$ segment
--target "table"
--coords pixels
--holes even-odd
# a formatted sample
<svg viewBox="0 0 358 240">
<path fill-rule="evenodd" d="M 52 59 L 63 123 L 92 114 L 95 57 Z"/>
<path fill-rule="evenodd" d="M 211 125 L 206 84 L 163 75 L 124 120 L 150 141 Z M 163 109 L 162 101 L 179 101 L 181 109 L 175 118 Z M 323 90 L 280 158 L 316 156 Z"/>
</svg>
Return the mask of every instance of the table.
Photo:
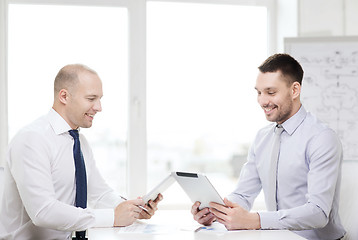
<svg viewBox="0 0 358 240">
<path fill-rule="evenodd" d="M 288 240 L 302 240 L 303 238 L 296 234 L 287 230 L 251 230 L 227 231 L 223 225 L 216 223 L 213 228 L 203 229 L 196 232 L 194 231 L 202 226 L 194 221 L 193 218 L 188 210 L 160 210 L 149 220 L 142 220 L 137 222 L 132 226 L 125 228 L 92 228 L 88 230 L 88 234 L 89 240 L 95 240 L 100 239 L 113 240 L 117 239 L 126 240 L 139 240 L 143 239 L 150 240 L 180 240 L 232 240 L 236 239 L 245 240 Z M 143 231 L 138 231 L 135 229 L 146 229 Z M 134 232 L 126 232 L 130 230 Z"/>
</svg>

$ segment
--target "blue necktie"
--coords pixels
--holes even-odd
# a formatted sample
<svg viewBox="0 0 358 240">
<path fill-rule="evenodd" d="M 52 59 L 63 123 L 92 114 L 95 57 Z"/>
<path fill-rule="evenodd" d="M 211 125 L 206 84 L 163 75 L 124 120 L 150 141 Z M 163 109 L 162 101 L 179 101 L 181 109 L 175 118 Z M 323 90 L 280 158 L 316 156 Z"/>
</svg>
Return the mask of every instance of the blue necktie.
<svg viewBox="0 0 358 240">
<path fill-rule="evenodd" d="M 85 164 L 81 150 L 80 146 L 79 135 L 78 130 L 70 130 L 69 132 L 72 137 L 73 137 L 74 141 L 73 153 L 74 157 L 75 167 L 76 189 L 75 206 L 77 207 L 86 208 L 87 202 L 87 190 L 86 173 Z M 76 232 L 76 238 L 79 239 L 85 239 L 85 231 L 80 231 Z"/>
</svg>

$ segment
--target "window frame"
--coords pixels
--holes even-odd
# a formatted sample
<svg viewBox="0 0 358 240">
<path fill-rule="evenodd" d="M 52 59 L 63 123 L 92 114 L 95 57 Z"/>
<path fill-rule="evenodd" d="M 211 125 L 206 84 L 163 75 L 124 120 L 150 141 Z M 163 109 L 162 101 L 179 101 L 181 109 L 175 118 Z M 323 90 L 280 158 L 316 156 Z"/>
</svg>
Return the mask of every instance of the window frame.
<svg viewBox="0 0 358 240">
<path fill-rule="evenodd" d="M 276 48 L 276 0 L 2 0 L 0 3 L 0 53 L 0 74 L 0 166 L 4 165 L 9 140 L 8 135 L 8 12 L 9 4 L 27 4 L 85 6 L 91 6 L 122 7 L 127 8 L 128 14 L 129 47 L 128 52 L 128 124 L 127 144 L 127 185 L 128 195 L 131 199 L 146 193 L 147 179 L 147 147 L 146 124 L 146 2 L 151 1 L 195 3 L 223 4 L 253 6 L 263 6 L 267 7 L 268 15 L 268 49 L 269 53 L 275 52 Z"/>
</svg>

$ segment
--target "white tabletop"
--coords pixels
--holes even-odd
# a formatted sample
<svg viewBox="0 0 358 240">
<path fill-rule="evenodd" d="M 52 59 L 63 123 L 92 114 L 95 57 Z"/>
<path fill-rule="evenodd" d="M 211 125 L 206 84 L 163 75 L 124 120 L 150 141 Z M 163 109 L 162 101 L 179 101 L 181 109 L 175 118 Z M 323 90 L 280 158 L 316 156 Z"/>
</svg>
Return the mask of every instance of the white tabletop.
<svg viewBox="0 0 358 240">
<path fill-rule="evenodd" d="M 189 211 L 175 210 L 160 210 L 149 220 L 142 220 L 137 222 L 133 225 L 125 228 L 92 228 L 88 230 L 88 236 L 90 240 L 102 239 L 111 240 L 118 239 L 139 240 L 143 239 L 158 240 L 176 240 L 174 239 L 187 240 L 235 240 L 239 239 L 242 240 L 288 240 L 300 240 L 305 239 L 294 233 L 286 230 L 255 230 L 227 231 L 224 226 L 218 223 L 214 224 L 213 228 L 201 229 L 195 233 L 195 231 L 200 225 L 194 221 Z"/>
</svg>

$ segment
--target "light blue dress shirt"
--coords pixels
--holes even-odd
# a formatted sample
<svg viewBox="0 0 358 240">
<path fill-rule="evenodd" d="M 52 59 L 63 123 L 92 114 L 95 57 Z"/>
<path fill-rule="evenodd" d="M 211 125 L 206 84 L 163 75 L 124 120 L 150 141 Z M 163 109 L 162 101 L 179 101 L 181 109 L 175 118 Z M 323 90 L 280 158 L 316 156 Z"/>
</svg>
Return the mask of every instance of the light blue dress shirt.
<svg viewBox="0 0 358 240">
<path fill-rule="evenodd" d="M 298 234 L 310 240 L 337 239 L 344 235 L 345 231 L 340 222 L 338 211 L 341 175 L 342 147 L 340 140 L 334 131 L 325 125 L 301 106 L 300 110 L 293 116 L 282 124 L 284 130 L 281 135 L 281 141 L 277 173 L 277 211 L 259 212 L 262 229 L 285 229 L 294 230 Z M 242 170 L 236 189 L 227 198 L 238 204 L 250 211 L 254 200 L 262 188 L 265 194 L 268 190 L 270 160 L 272 143 L 276 124 L 273 123 L 259 131 L 249 152 L 248 159 Z"/>
</svg>

